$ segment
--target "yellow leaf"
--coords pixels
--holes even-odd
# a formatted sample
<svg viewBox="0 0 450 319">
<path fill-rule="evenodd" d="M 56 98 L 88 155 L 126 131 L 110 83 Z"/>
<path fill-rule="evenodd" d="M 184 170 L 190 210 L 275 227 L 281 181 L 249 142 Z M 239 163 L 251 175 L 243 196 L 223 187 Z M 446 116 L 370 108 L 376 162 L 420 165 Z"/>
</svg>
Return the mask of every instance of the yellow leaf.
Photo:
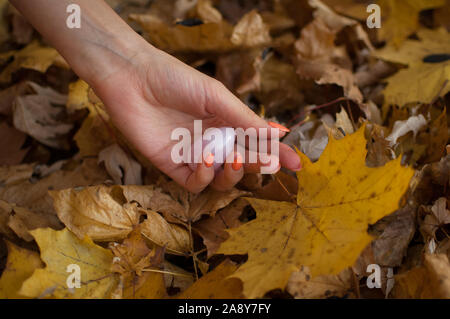
<svg viewBox="0 0 450 319">
<path fill-rule="evenodd" d="M 24 48 L 18 51 L 10 51 L 0 54 L 0 60 L 5 60 L 14 56 L 14 60 L 4 69 L 0 75 L 0 82 L 9 82 L 13 73 L 22 68 L 35 70 L 42 73 L 46 72 L 49 67 L 54 64 L 58 66 L 69 68 L 66 62 L 54 48 L 48 47 L 41 44 L 37 41 L 33 41 Z"/>
<path fill-rule="evenodd" d="M 248 254 L 248 261 L 240 267 L 233 276 L 241 279 L 244 284 L 244 295 L 250 298 L 260 297 L 272 289 L 284 289 L 291 273 L 298 270 L 301 265 L 309 266 L 312 276 L 331 274 L 337 274 L 354 263 L 361 252 L 373 238 L 367 233 L 368 226 L 399 208 L 399 201 L 406 190 L 414 171 L 410 168 L 401 167 L 400 159 L 389 162 L 384 167 L 370 168 L 365 166 L 366 144 L 364 126 L 355 133 L 337 141 L 330 135 L 328 144 L 318 161 L 314 164 L 303 154 L 299 152 L 304 168 L 297 173 L 299 188 L 297 198 L 297 203 L 269 201 L 249 198 L 248 200 L 256 211 L 257 218 L 237 228 L 229 230 L 230 238 L 222 244 L 217 253 L 228 254 Z"/>
<path fill-rule="evenodd" d="M 381 13 L 384 19 L 384 20 L 378 34 L 380 40 L 385 40 L 392 43 L 394 46 L 398 47 L 406 38 L 417 30 L 419 26 L 419 15 L 420 11 L 439 7 L 445 5 L 445 0 L 380 0 Z"/>
<path fill-rule="evenodd" d="M 19 293 L 29 297 L 77 298 L 108 298 L 118 282 L 117 275 L 113 274 L 110 269 L 114 257 L 110 251 L 95 244 L 87 236 L 82 240 L 79 239 L 67 229 L 56 231 L 48 229 L 38 229 L 31 232 L 35 239 L 41 251 L 41 258 L 47 266 L 43 269 L 37 269 L 30 278 L 25 281 Z M 68 288 L 67 284 L 68 276 L 72 273 L 66 271 L 69 265 L 78 265 L 80 269 L 81 288 Z"/>
<path fill-rule="evenodd" d="M 236 271 L 237 265 L 227 259 L 224 262 L 198 280 L 181 294 L 176 297 L 179 299 L 234 299 L 242 297 L 242 283 L 237 278 L 227 278 Z"/>
<path fill-rule="evenodd" d="M 136 204 L 126 203 L 120 188 L 100 185 L 79 189 L 75 188 L 58 191 L 49 191 L 54 201 L 54 206 L 58 216 L 68 229 L 80 238 L 82 238 L 87 235 L 94 240 L 107 241 L 121 239 L 125 238 L 132 230 L 134 226 L 138 224 L 140 215 L 139 210 Z"/>
<path fill-rule="evenodd" d="M 397 50 L 395 47 L 389 46 L 375 53 L 375 56 L 387 61 L 409 65 L 408 68 L 403 69 L 387 79 L 388 84 L 384 91 L 385 104 L 403 106 L 410 103 L 422 102 L 427 104 L 432 102 L 435 99 L 443 96 L 450 91 L 450 60 L 447 58 L 439 62 L 439 56 L 450 52 L 450 35 L 445 29 L 429 30 L 424 29 L 418 32 L 419 41 L 415 40 L 408 40 Z M 437 59 L 434 63 L 423 61 Z"/>
<path fill-rule="evenodd" d="M 450 299 L 450 264 L 447 256 L 443 254 L 435 254 L 437 255 L 426 254 L 424 258 L 424 264 L 420 267 L 414 268 L 403 274 L 395 276 L 395 285 L 392 293 L 395 298 L 434 299 L 441 298 Z"/>
<path fill-rule="evenodd" d="M 18 293 L 24 281 L 32 275 L 35 270 L 44 266 L 40 258 L 38 253 L 19 247 L 7 241 L 6 242 L 8 249 L 8 254 L 6 266 L 0 279 L 0 299 L 20 299 L 25 297 Z"/>
</svg>

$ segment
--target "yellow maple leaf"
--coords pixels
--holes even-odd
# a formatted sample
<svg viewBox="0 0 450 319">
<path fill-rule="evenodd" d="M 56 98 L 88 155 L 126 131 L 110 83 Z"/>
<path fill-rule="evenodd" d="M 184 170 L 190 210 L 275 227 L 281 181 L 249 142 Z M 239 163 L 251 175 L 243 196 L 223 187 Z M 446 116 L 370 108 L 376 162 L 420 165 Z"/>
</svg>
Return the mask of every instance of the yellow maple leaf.
<svg viewBox="0 0 450 319">
<path fill-rule="evenodd" d="M 48 228 L 42 228 L 31 231 L 41 251 L 41 258 L 47 266 L 43 269 L 37 269 L 30 278 L 24 282 L 19 293 L 25 296 L 32 297 L 77 298 L 108 298 L 113 290 L 117 285 L 118 280 L 117 276 L 111 272 L 111 267 L 113 255 L 110 251 L 95 244 L 87 236 L 82 240 L 79 239 L 66 228 L 60 231 L 55 231 Z M 80 279 L 81 283 L 80 288 L 69 288 L 67 285 L 68 276 L 72 273 L 67 271 L 69 265 L 77 265 L 80 269 Z"/>
<path fill-rule="evenodd" d="M 378 51 L 373 55 L 387 61 L 407 65 L 408 68 L 403 69 L 387 79 L 388 84 L 384 91 L 385 104 L 390 105 L 397 105 L 401 107 L 407 104 L 419 102 L 426 103 L 430 103 L 436 98 L 444 95 L 450 91 L 450 59 L 447 58 L 450 53 L 450 34 L 444 29 L 431 30 L 423 29 L 418 32 L 419 41 L 415 40 L 408 40 L 398 49 L 392 46 L 388 46 Z"/>
<path fill-rule="evenodd" d="M 8 252 L 7 263 L 0 279 L 0 299 L 21 299 L 25 297 L 18 293 L 21 287 L 23 282 L 33 274 L 34 270 L 43 267 L 43 264 L 38 253 L 19 247 L 8 241 L 6 241 Z"/>
<path fill-rule="evenodd" d="M 227 259 L 211 271 L 198 280 L 181 294 L 176 297 L 179 299 L 230 299 L 241 298 L 242 290 L 242 283 L 237 278 L 226 278 L 236 271 L 238 265 Z"/>
<path fill-rule="evenodd" d="M 297 198 L 297 203 L 272 201 L 248 198 L 257 214 L 256 219 L 237 228 L 229 230 L 230 238 L 222 244 L 217 253 L 228 254 L 248 254 L 248 261 L 239 268 L 233 276 L 241 279 L 244 284 L 244 295 L 250 298 L 260 297 L 272 289 L 284 289 L 292 272 L 297 271 L 301 265 L 309 266 L 312 276 L 331 274 L 337 274 L 345 268 L 353 264 L 361 252 L 373 238 L 367 233 L 368 226 L 396 210 L 414 172 L 411 168 L 401 167 L 400 159 L 389 162 L 384 167 L 370 168 L 365 165 L 366 143 L 363 126 L 355 133 L 337 141 L 330 135 L 328 144 L 319 160 L 314 164 L 303 154 L 299 152 L 304 168 L 297 174 L 299 186 Z"/>
<path fill-rule="evenodd" d="M 381 13 L 385 21 L 383 21 L 382 26 L 379 30 L 378 34 L 379 40 L 385 40 L 392 43 L 395 46 L 399 46 L 405 39 L 419 28 L 419 13 L 423 10 L 436 8 L 445 5 L 445 0 L 380 0 L 379 4 L 381 8 Z"/>
</svg>

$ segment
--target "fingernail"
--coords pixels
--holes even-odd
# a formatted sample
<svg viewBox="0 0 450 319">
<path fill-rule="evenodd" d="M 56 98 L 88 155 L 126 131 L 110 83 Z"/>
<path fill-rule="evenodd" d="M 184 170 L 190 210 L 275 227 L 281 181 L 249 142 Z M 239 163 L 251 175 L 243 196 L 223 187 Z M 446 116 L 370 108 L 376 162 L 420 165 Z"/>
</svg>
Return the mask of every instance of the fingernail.
<svg viewBox="0 0 450 319">
<path fill-rule="evenodd" d="M 291 169 L 296 172 L 300 171 L 302 168 L 302 162 L 301 164 L 300 160 L 296 168 Z"/>
<path fill-rule="evenodd" d="M 239 154 L 238 153 L 235 157 L 235 159 L 233 163 L 232 162 L 232 166 L 233 170 L 237 171 L 240 170 L 240 169 L 243 165 L 242 160 L 242 156 Z"/>
<path fill-rule="evenodd" d="M 205 161 L 205 166 L 209 168 L 209 167 L 213 166 L 214 162 L 214 155 L 212 153 L 208 153 L 210 154 L 206 157 L 204 163 Z"/>
<path fill-rule="evenodd" d="M 291 132 L 289 131 L 291 130 L 286 127 L 280 124 L 273 122 L 268 122 L 269 125 L 275 128 L 277 128 L 281 131 L 286 132 Z"/>
</svg>

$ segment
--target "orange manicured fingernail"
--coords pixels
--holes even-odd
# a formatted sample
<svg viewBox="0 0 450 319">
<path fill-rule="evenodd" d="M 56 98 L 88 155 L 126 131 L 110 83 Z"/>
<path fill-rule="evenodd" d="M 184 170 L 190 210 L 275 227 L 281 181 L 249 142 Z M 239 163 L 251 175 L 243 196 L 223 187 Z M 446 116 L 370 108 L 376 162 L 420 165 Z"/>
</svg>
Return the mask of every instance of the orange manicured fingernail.
<svg viewBox="0 0 450 319">
<path fill-rule="evenodd" d="M 285 132 L 291 132 L 289 131 L 291 130 L 286 127 L 280 124 L 273 122 L 268 122 L 269 125 L 275 128 L 277 128 L 282 131 Z"/>
<path fill-rule="evenodd" d="M 232 166 L 233 170 L 238 171 L 242 166 L 243 165 L 242 160 L 242 156 L 239 154 L 238 153 L 235 157 L 235 159 L 233 163 L 232 162 Z"/>
<path fill-rule="evenodd" d="M 213 166 L 214 162 L 214 155 L 212 153 L 208 153 L 210 154 L 205 158 L 205 166 L 209 168 L 209 167 Z"/>
</svg>

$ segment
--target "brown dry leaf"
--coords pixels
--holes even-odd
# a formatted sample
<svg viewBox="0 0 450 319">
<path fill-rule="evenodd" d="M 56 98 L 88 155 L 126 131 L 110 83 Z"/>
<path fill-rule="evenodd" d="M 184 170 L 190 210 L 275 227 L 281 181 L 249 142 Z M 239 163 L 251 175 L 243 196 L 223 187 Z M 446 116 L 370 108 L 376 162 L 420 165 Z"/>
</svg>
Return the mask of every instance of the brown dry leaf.
<svg viewBox="0 0 450 319">
<path fill-rule="evenodd" d="M 108 187 L 101 185 L 79 189 L 74 188 L 57 191 L 50 191 L 50 194 L 53 199 L 55 209 L 59 218 L 66 226 L 70 230 L 81 239 L 87 235 L 94 240 L 103 241 L 119 240 L 127 237 L 127 236 L 139 222 L 140 213 L 136 204 L 126 203 L 120 188 L 116 187 Z"/>
<path fill-rule="evenodd" d="M 236 46 L 247 48 L 248 47 L 252 47 L 263 46 L 269 44 L 271 40 L 269 33 L 269 28 L 264 22 L 262 18 L 256 11 L 257 10 L 252 10 L 243 17 L 234 28 L 231 37 L 231 42 Z"/>
<path fill-rule="evenodd" d="M 298 182 L 296 178 L 281 171 L 275 174 L 275 178 L 267 184 L 261 189 L 255 192 L 255 197 L 262 199 L 282 201 L 291 201 L 296 195 L 298 191 Z"/>
<path fill-rule="evenodd" d="M 13 73 L 22 68 L 35 70 L 41 72 L 46 72 L 48 68 L 52 65 L 68 68 L 67 63 L 54 48 L 45 46 L 35 40 L 24 48 L 18 51 L 10 51 L 0 54 L 0 60 L 6 60 L 12 57 L 15 59 L 0 73 L 0 82 L 10 82 Z"/>
<path fill-rule="evenodd" d="M 66 135 L 72 129 L 73 125 L 62 121 L 64 114 L 64 108 L 53 106 L 56 105 L 64 105 L 66 102 L 66 96 L 59 93 L 49 88 L 44 88 L 29 81 L 29 85 L 35 90 L 37 94 L 16 97 L 13 107 L 13 114 L 14 126 L 19 130 L 31 136 L 40 142 L 50 147 L 67 149 L 69 147 Z"/>
<path fill-rule="evenodd" d="M 5 122 L 2 123 L 0 123 L 0 148 L 2 151 L 0 154 L 0 165 L 15 165 L 20 164 L 30 148 L 21 149 L 26 139 L 26 135 L 10 126 Z"/>
<path fill-rule="evenodd" d="M 371 244 L 374 257 L 374 262 L 381 266 L 392 267 L 396 267 L 402 264 L 403 259 L 406 255 L 408 247 L 416 231 L 416 220 L 415 207 L 408 205 L 406 205 L 396 212 L 380 221 L 386 224 L 386 225 L 382 232 Z"/>
<path fill-rule="evenodd" d="M 424 161 L 428 163 L 438 161 L 445 153 L 446 147 L 449 137 L 447 113 L 445 106 L 442 112 L 429 126 L 429 132 L 426 136 L 426 140 L 422 143 L 427 145 L 427 149 L 426 154 Z"/>
<path fill-rule="evenodd" d="M 72 160 L 66 166 L 37 181 L 28 180 L 33 172 L 33 167 L 29 165 L 23 165 L 8 167 L 0 167 L 0 199 L 12 204 L 29 209 L 37 213 L 42 213 L 56 215 L 52 203 L 52 199 L 48 193 L 48 190 L 58 190 L 66 188 L 91 185 L 102 183 L 108 178 L 106 172 L 98 166 L 95 159 L 86 159 L 82 161 Z M 1 170 L 5 170 L 4 174 Z"/>
<path fill-rule="evenodd" d="M 0 199 L 0 225 L 0 233 L 3 229 L 8 228 L 14 232 L 19 237 L 27 241 L 32 241 L 33 239 L 29 231 L 39 228 L 49 227 L 55 229 L 61 229 L 62 225 L 58 219 L 53 214 L 37 213 L 22 207 L 17 206 L 14 204 L 10 204 Z M 9 235 L 10 231 L 5 234 L 11 238 Z"/>
<path fill-rule="evenodd" d="M 214 215 L 216 211 L 227 206 L 234 200 L 239 197 L 249 194 L 248 192 L 242 191 L 234 188 L 226 192 L 220 192 L 209 188 L 198 194 L 194 194 L 187 191 L 176 183 L 162 179 L 160 182 L 160 187 L 150 186 L 121 186 L 124 195 L 128 202 L 137 201 L 144 209 L 148 209 L 162 213 L 167 221 L 173 223 L 193 223 L 200 219 L 201 215 Z"/>
<path fill-rule="evenodd" d="M 335 298 L 350 298 L 355 297 L 354 290 L 354 280 L 352 271 L 349 267 L 337 275 L 325 275 L 312 278 L 308 267 L 302 267 L 302 270 L 292 273 L 287 285 L 286 290 L 297 299 Z"/>
<path fill-rule="evenodd" d="M 168 253 L 183 255 L 191 250 L 189 233 L 185 228 L 178 225 L 169 223 L 159 214 L 150 210 L 145 211 L 147 218 L 145 221 L 140 224 L 140 228 L 143 235 L 153 243 L 161 247 L 165 247 Z"/>
<path fill-rule="evenodd" d="M 450 224 L 450 211 L 447 207 L 447 198 L 441 197 L 435 201 L 432 207 L 424 208 L 427 214 L 424 219 L 420 227 L 420 229 L 427 239 L 430 238 L 436 238 L 435 234 L 438 229 L 445 226 L 446 224 Z"/>
<path fill-rule="evenodd" d="M 370 133 L 370 138 L 368 142 L 368 153 L 366 163 L 369 167 L 375 167 L 382 166 L 390 160 L 393 159 L 394 154 L 389 142 L 386 140 L 385 135 L 386 128 L 379 125 L 373 124 Z"/>
<path fill-rule="evenodd" d="M 214 7 L 211 0 L 198 0 L 195 9 L 197 15 L 203 22 L 208 23 L 220 23 L 222 20 L 222 14 L 215 8 Z"/>
<path fill-rule="evenodd" d="M 121 244 L 115 243 L 110 243 L 110 248 L 115 256 L 112 265 L 111 270 L 120 275 L 120 282 L 115 292 L 115 296 L 125 299 L 157 299 L 164 298 L 166 294 L 165 284 L 163 274 L 157 271 L 161 268 L 162 261 L 164 254 L 162 248 L 149 249 L 141 236 L 140 229 L 136 228 Z M 157 272 L 151 272 L 153 268 Z"/>
<path fill-rule="evenodd" d="M 34 30 L 30 23 L 20 14 L 21 13 L 10 4 L 9 9 L 8 15 L 11 21 L 11 25 L 12 29 L 11 32 L 11 36 L 13 41 L 19 44 L 27 44 L 31 42 L 33 36 Z"/>
<path fill-rule="evenodd" d="M 19 247 L 8 241 L 6 241 L 8 252 L 7 262 L 0 279 L 0 299 L 22 299 L 26 297 L 18 293 L 24 281 L 30 277 L 36 269 L 43 268 L 44 265 L 40 258 L 38 253 Z"/>
<path fill-rule="evenodd" d="M 239 227 L 242 223 L 239 219 L 243 212 L 243 209 L 249 204 L 243 199 L 237 199 L 229 205 L 221 210 L 213 216 L 199 221 L 194 224 L 193 229 L 202 237 L 204 245 L 207 247 L 207 258 L 211 257 L 217 250 L 222 242 L 224 242 L 229 236 L 225 230 L 231 228 Z"/>
<path fill-rule="evenodd" d="M 113 178 L 115 184 L 132 185 L 142 185 L 142 178 L 141 165 L 136 161 L 129 155 L 117 144 L 114 144 L 102 150 L 98 155 L 98 162 L 101 163 L 103 162 L 109 175 Z"/>
<path fill-rule="evenodd" d="M 0 166 L 0 189 L 4 187 L 10 186 L 14 184 L 18 184 L 26 181 L 30 179 L 33 173 L 34 166 L 30 164 L 21 164 L 23 165 L 5 166 Z"/>
<path fill-rule="evenodd" d="M 439 298 L 447 299 L 450 298 L 450 266 L 448 256 L 441 254 L 435 255 L 425 254 L 423 264 L 422 266 L 414 268 L 405 273 L 395 276 L 395 285 L 391 295 L 395 298 L 434 299 Z"/>
<path fill-rule="evenodd" d="M 227 278 L 236 271 L 238 265 L 227 259 L 213 270 L 202 277 L 186 290 L 176 297 L 179 299 L 231 299 L 242 298 L 242 284 L 239 279 L 233 278 Z"/>
<path fill-rule="evenodd" d="M 362 95 L 355 83 L 355 79 L 351 70 L 351 63 L 348 56 L 343 47 L 336 47 L 334 43 L 336 32 L 320 19 L 316 19 L 301 30 L 301 38 L 295 42 L 296 58 L 295 63 L 299 77 L 305 79 L 312 79 L 319 84 L 336 84 L 343 87 L 344 95 L 358 102 L 362 102 Z"/>
<path fill-rule="evenodd" d="M 145 31 L 149 41 L 159 48 L 169 52 L 190 52 L 227 51 L 238 48 L 249 48 L 267 45 L 271 39 L 268 33 L 268 28 L 264 23 L 260 15 L 256 12 L 252 11 L 245 15 L 234 27 L 224 20 L 216 22 L 207 22 L 200 21 L 191 25 L 182 21 L 174 25 L 168 24 L 158 17 L 150 14 L 143 15 L 133 14 L 129 16 L 132 20 L 138 22 Z"/>
</svg>

